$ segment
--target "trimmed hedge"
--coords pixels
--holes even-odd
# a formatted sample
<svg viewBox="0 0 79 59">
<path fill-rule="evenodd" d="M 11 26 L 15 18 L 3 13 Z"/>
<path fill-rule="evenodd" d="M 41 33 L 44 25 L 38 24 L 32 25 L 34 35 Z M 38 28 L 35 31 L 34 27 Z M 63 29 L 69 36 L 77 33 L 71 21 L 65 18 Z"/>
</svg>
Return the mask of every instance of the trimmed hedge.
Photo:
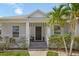
<svg viewBox="0 0 79 59">
<path fill-rule="evenodd" d="M 61 49 L 64 48 L 64 44 L 62 38 L 62 36 L 60 35 L 51 35 L 53 36 L 49 37 L 49 47 L 50 49 L 55 48 L 59 49 L 57 48 Z M 63 35 L 67 45 L 68 49 L 69 49 L 71 41 L 71 35 L 70 34 L 67 34 Z M 74 38 L 74 42 L 73 49 L 78 50 L 79 50 L 79 36 L 75 36 Z"/>
<path fill-rule="evenodd" d="M 62 38 L 62 36 L 60 35 L 51 35 L 53 36 L 49 37 L 49 48 L 64 48 L 64 44 Z M 69 34 L 64 34 L 66 35 L 63 35 L 68 47 L 69 47 L 71 38 Z"/>
<path fill-rule="evenodd" d="M 63 43 L 62 36 L 58 35 L 54 35 L 50 37 L 49 40 L 49 48 L 60 48 L 63 47 Z M 60 47 L 60 46 L 61 46 L 62 47 Z"/>
</svg>

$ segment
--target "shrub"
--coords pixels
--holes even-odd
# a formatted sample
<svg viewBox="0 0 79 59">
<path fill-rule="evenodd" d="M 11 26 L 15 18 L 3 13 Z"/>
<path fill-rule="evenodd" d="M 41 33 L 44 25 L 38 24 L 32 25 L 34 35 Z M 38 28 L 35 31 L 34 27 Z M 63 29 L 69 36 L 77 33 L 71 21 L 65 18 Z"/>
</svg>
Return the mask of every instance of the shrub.
<svg viewBox="0 0 79 59">
<path fill-rule="evenodd" d="M 76 42 L 79 43 L 79 36 L 76 36 L 75 39 Z"/>
<path fill-rule="evenodd" d="M 5 45 L 6 45 L 4 40 L 3 37 L 0 36 L 0 52 L 3 52 L 5 49 Z"/>
<path fill-rule="evenodd" d="M 49 39 L 49 48 L 64 48 L 64 43 L 62 39 L 62 36 L 60 35 L 52 35 Z M 63 37 L 64 35 L 64 39 L 68 48 L 69 48 L 71 37 L 71 35 L 69 34 L 64 34 Z"/>
<path fill-rule="evenodd" d="M 19 41 L 20 45 L 20 48 L 27 48 L 27 42 L 26 37 L 21 37 Z"/>
<path fill-rule="evenodd" d="M 4 37 L 4 38 L 6 46 L 6 49 L 8 49 L 10 45 L 9 40 L 10 38 L 7 36 Z"/>
<path fill-rule="evenodd" d="M 77 50 L 79 50 L 79 36 L 75 36 L 74 45 L 74 47 L 73 48 Z"/>
<path fill-rule="evenodd" d="M 62 36 L 60 35 L 54 35 L 50 37 L 49 40 L 49 48 L 59 48 L 63 47 L 63 43 Z"/>
<path fill-rule="evenodd" d="M 11 37 L 9 40 L 10 43 L 15 43 L 15 41 L 16 43 L 15 38 Z"/>
</svg>

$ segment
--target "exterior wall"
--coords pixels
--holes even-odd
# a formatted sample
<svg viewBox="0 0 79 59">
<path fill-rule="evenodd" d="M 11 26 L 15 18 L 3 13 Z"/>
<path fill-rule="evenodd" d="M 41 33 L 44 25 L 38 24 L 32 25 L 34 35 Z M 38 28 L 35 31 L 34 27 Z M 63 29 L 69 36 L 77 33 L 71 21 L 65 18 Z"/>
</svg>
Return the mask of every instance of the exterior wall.
<svg viewBox="0 0 79 59">
<path fill-rule="evenodd" d="M 6 36 L 12 37 L 13 36 L 12 33 L 13 32 L 12 29 L 13 31 L 12 26 L 19 26 L 19 37 L 20 37 L 24 36 L 22 37 L 26 36 L 26 32 L 25 34 L 26 30 L 26 25 L 22 23 L 18 24 L 20 23 L 3 23 L 2 26 L 2 35 L 3 37 Z"/>
<path fill-rule="evenodd" d="M 54 32 L 50 30 L 52 30 L 52 27 L 46 26 L 46 30 L 45 35 L 46 33 L 45 37 L 47 37 L 45 39 L 47 43 L 47 47 L 49 47 L 49 38 L 53 33 Z"/>
<path fill-rule="evenodd" d="M 70 28 L 69 30 L 69 24 L 65 24 L 64 29 L 64 33 L 69 33 L 70 31 L 69 32 Z"/>
<path fill-rule="evenodd" d="M 75 35 L 79 36 L 79 22 L 76 26 Z"/>
<path fill-rule="evenodd" d="M 16 44 L 12 44 L 11 43 L 10 48 L 21 48 L 21 45 L 24 43 L 19 43 L 22 37 L 23 39 L 23 37 L 26 38 L 26 27 L 26 23 L 2 23 L 1 29 L 2 33 L 1 31 L 1 36 L 4 37 L 8 36 L 9 38 L 13 37 L 12 32 L 13 32 L 13 28 L 11 27 L 15 26 L 19 26 L 19 37 L 17 37 L 15 38 L 17 43 Z M 26 40 L 27 40 L 28 39 L 26 39 Z"/>
<path fill-rule="evenodd" d="M 50 28 L 50 32 L 51 30 L 50 35 L 54 35 L 54 26 L 53 24 Z"/>
</svg>

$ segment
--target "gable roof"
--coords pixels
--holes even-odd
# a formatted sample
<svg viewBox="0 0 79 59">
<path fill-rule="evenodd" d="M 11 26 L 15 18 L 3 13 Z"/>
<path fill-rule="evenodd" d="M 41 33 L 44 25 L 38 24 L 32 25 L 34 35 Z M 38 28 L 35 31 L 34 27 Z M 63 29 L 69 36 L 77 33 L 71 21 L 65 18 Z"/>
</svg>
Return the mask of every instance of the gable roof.
<svg viewBox="0 0 79 59">
<path fill-rule="evenodd" d="M 29 19 L 31 17 L 47 17 L 46 13 L 45 13 L 42 11 L 38 9 L 38 10 L 35 11 L 28 15 Z"/>
</svg>

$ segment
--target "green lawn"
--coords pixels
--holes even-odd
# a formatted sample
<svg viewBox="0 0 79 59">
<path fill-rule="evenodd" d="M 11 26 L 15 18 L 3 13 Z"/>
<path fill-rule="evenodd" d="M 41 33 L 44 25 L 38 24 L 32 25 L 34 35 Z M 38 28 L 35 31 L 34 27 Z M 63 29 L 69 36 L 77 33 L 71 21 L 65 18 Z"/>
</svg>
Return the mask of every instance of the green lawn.
<svg viewBox="0 0 79 59">
<path fill-rule="evenodd" d="M 29 53 L 25 51 L 8 51 L 4 52 L 0 52 L 0 56 L 29 56 Z"/>
<path fill-rule="evenodd" d="M 47 54 L 47 56 L 58 56 L 58 53 L 50 51 L 48 51 Z"/>
</svg>

